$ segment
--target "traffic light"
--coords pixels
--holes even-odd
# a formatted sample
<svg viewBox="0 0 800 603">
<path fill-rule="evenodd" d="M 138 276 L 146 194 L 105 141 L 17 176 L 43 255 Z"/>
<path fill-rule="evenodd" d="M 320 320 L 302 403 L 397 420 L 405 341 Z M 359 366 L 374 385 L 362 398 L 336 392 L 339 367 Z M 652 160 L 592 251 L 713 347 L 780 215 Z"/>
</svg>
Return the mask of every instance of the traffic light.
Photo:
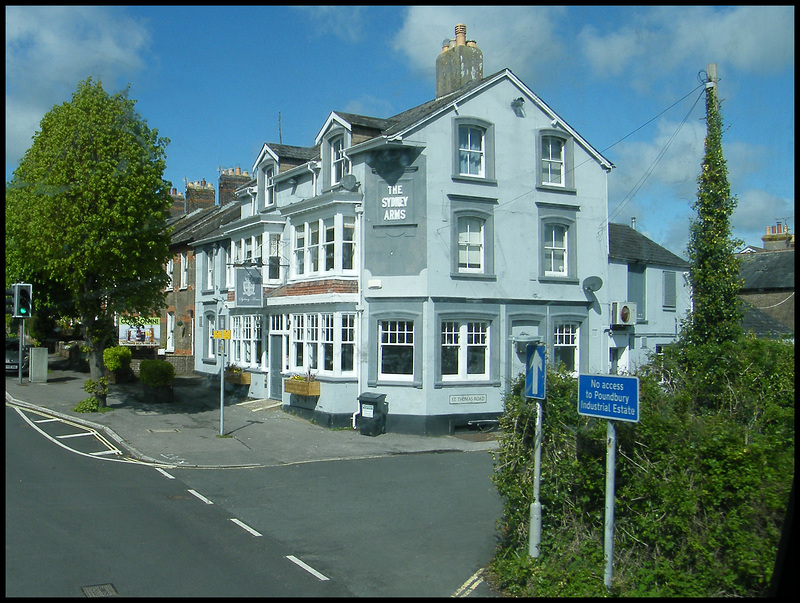
<svg viewBox="0 0 800 603">
<path fill-rule="evenodd" d="M 15 293 L 13 288 L 11 289 L 6 289 L 6 314 L 14 314 L 14 295 Z"/>
<path fill-rule="evenodd" d="M 21 283 L 13 284 L 14 290 L 13 318 L 30 318 L 32 311 L 32 285 Z"/>
</svg>

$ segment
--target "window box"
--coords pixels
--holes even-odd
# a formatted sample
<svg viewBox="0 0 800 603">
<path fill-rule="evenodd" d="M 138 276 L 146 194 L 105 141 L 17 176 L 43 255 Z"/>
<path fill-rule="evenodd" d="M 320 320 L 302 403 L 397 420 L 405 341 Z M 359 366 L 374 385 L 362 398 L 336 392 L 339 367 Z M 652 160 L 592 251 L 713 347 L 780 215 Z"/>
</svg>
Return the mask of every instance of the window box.
<svg viewBox="0 0 800 603">
<path fill-rule="evenodd" d="M 286 393 L 304 396 L 320 396 L 320 381 L 311 381 L 304 379 L 284 379 L 284 390 Z"/>
<path fill-rule="evenodd" d="M 225 382 L 234 384 L 239 385 L 250 385 L 251 381 L 251 373 L 247 372 L 242 372 L 226 371 L 225 376 Z"/>
</svg>

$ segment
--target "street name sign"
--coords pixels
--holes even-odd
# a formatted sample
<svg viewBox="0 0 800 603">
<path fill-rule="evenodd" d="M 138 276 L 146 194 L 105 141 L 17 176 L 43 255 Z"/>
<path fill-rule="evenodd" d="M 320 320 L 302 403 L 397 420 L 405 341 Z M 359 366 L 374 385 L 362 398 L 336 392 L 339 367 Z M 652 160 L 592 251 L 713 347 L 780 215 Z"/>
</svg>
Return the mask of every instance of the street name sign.
<svg viewBox="0 0 800 603">
<path fill-rule="evenodd" d="M 639 422 L 639 383 L 637 377 L 625 377 L 613 375 L 586 375 L 580 374 L 579 380 L 578 413 L 582 415 L 606 419 L 633 422 Z"/>
<path fill-rule="evenodd" d="M 529 398 L 538 399 L 545 399 L 546 386 L 545 377 L 546 373 L 545 364 L 545 345 L 526 344 L 526 375 L 524 395 Z"/>
</svg>

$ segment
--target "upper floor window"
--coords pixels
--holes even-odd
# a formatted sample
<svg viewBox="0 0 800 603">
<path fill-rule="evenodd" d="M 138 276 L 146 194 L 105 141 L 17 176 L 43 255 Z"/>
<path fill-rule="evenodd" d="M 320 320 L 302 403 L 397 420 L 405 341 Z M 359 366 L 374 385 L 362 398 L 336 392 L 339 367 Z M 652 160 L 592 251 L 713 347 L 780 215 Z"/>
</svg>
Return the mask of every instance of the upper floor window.
<svg viewBox="0 0 800 603">
<path fill-rule="evenodd" d="M 355 217 L 338 215 L 298 224 L 294 226 L 294 276 L 314 275 L 330 273 L 346 273 L 354 271 L 355 243 Z"/>
<path fill-rule="evenodd" d="M 215 258 L 213 249 L 208 249 L 205 254 L 206 262 L 206 289 L 210 290 L 214 288 L 215 284 L 215 267 L 214 258 Z"/>
<path fill-rule="evenodd" d="M 569 232 L 566 226 L 558 224 L 546 224 L 544 228 L 543 255 L 544 253 L 544 276 L 566 276 L 569 274 L 568 269 L 568 236 Z"/>
<path fill-rule="evenodd" d="M 459 174 L 481 177 L 485 177 L 485 152 L 484 143 L 485 131 L 481 128 L 468 125 L 459 125 Z"/>
<path fill-rule="evenodd" d="M 184 252 L 180 254 L 181 269 L 180 288 L 184 289 L 188 287 L 189 274 L 188 261 L 188 252 Z"/>
<path fill-rule="evenodd" d="M 646 303 L 647 299 L 646 292 L 646 266 L 638 264 L 629 264 L 627 278 L 628 292 L 627 301 L 636 303 L 637 312 L 636 321 L 642 321 L 646 320 Z"/>
<path fill-rule="evenodd" d="M 541 166 L 542 174 L 541 178 L 542 184 L 564 186 L 564 140 L 551 136 L 544 136 L 542 139 L 542 153 Z"/>
<path fill-rule="evenodd" d="M 281 279 L 281 267 L 282 263 L 281 246 L 281 235 L 278 233 L 271 233 L 269 236 L 267 279 L 271 281 L 276 281 Z"/>
<path fill-rule="evenodd" d="M 173 290 L 173 283 L 174 261 L 172 257 L 167 261 L 166 268 L 166 273 L 168 277 L 168 280 L 166 288 L 168 290 Z"/>
<path fill-rule="evenodd" d="M 271 165 L 264 169 L 264 178 L 265 182 L 264 187 L 264 201 L 265 207 L 269 207 L 273 205 L 275 201 L 274 167 Z"/>
<path fill-rule="evenodd" d="M 350 171 L 349 161 L 345 154 L 345 144 L 344 135 L 338 135 L 330 140 L 330 156 L 331 166 L 330 170 L 331 178 L 331 186 L 339 183 L 342 177 Z"/>
<path fill-rule="evenodd" d="M 662 305 L 664 309 L 673 310 L 676 308 L 677 292 L 677 286 L 676 271 L 663 271 L 663 300 Z"/>
<path fill-rule="evenodd" d="M 458 268 L 459 272 L 483 272 L 485 264 L 484 259 L 485 239 L 484 241 L 484 227 L 485 221 L 481 218 L 466 216 L 458 218 Z"/>
<path fill-rule="evenodd" d="M 478 118 L 460 117 L 454 119 L 453 146 L 453 177 L 472 180 L 476 179 L 489 182 L 494 182 L 494 125 Z"/>
<path fill-rule="evenodd" d="M 539 153 L 537 175 L 537 185 L 541 186 L 558 188 L 570 191 L 574 190 L 573 164 L 573 140 L 566 132 L 559 130 L 540 130 L 538 148 Z"/>
</svg>

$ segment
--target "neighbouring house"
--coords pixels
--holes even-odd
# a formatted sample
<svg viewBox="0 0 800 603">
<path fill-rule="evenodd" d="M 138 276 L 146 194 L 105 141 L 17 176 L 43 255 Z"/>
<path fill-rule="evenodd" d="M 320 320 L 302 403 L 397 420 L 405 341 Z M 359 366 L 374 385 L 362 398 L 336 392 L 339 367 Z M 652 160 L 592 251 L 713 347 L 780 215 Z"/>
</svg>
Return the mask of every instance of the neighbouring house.
<svg viewBox="0 0 800 603">
<path fill-rule="evenodd" d="M 739 296 L 745 303 L 744 330 L 753 332 L 760 337 L 793 337 L 795 320 L 794 251 L 794 235 L 789 233 L 785 224 L 767 227 L 766 233 L 762 238 L 764 248 L 748 247 L 743 253 L 737 254 L 740 262 L 739 275 L 742 280 L 742 287 Z"/>
<path fill-rule="evenodd" d="M 635 219 L 630 226 L 613 223 L 608 224 L 609 252 L 609 294 L 612 298 L 609 307 L 609 373 L 633 372 L 648 360 L 650 354 L 659 352 L 662 347 L 675 342 L 680 332 L 681 322 L 691 309 L 691 289 L 688 279 L 689 263 L 635 230 Z"/>
<path fill-rule="evenodd" d="M 239 216 L 238 200 L 234 191 L 251 179 L 249 175 L 238 168 L 222 171 L 219 180 L 219 205 L 217 201 L 213 185 L 204 180 L 187 184 L 185 197 L 173 191 L 173 213 L 167 224 L 171 228 L 170 251 L 172 255 L 165 268 L 170 278 L 166 293 L 166 307 L 159 318 L 160 336 L 157 354 L 175 366 L 176 375 L 191 375 L 194 371 L 196 279 L 197 265 L 193 242 Z M 180 211 L 180 203 L 184 203 L 184 213 Z"/>
<path fill-rule="evenodd" d="M 194 369 L 200 374 L 219 375 L 223 361 L 249 373 L 249 396 L 279 400 L 284 408 L 328 426 L 349 426 L 357 423 L 361 396 L 386 397 L 386 431 L 426 434 L 450 433 L 471 423 L 494 420 L 503 412 L 503 398 L 512 379 L 525 371 L 527 342 L 538 341 L 546 348 L 548 363 L 563 363 L 573 374 L 623 372 L 640 360 L 631 351 L 667 343 L 687 302 L 682 262 L 644 237 L 608 225 L 607 177 L 614 166 L 508 68 L 484 77 L 482 52 L 460 23 L 436 60 L 436 98 L 386 119 L 332 110 L 324 120 L 311 148 L 265 143 L 253 164 L 252 179 L 237 190 L 239 217 L 191 243 L 197 258 Z M 316 388 L 301 394 L 290 377 L 311 375 Z M 229 329 L 231 338 L 223 360 L 214 333 Z M 640 301 L 634 321 L 616 304 Z M 613 322 L 614 312 L 628 316 L 624 327 Z"/>
</svg>

